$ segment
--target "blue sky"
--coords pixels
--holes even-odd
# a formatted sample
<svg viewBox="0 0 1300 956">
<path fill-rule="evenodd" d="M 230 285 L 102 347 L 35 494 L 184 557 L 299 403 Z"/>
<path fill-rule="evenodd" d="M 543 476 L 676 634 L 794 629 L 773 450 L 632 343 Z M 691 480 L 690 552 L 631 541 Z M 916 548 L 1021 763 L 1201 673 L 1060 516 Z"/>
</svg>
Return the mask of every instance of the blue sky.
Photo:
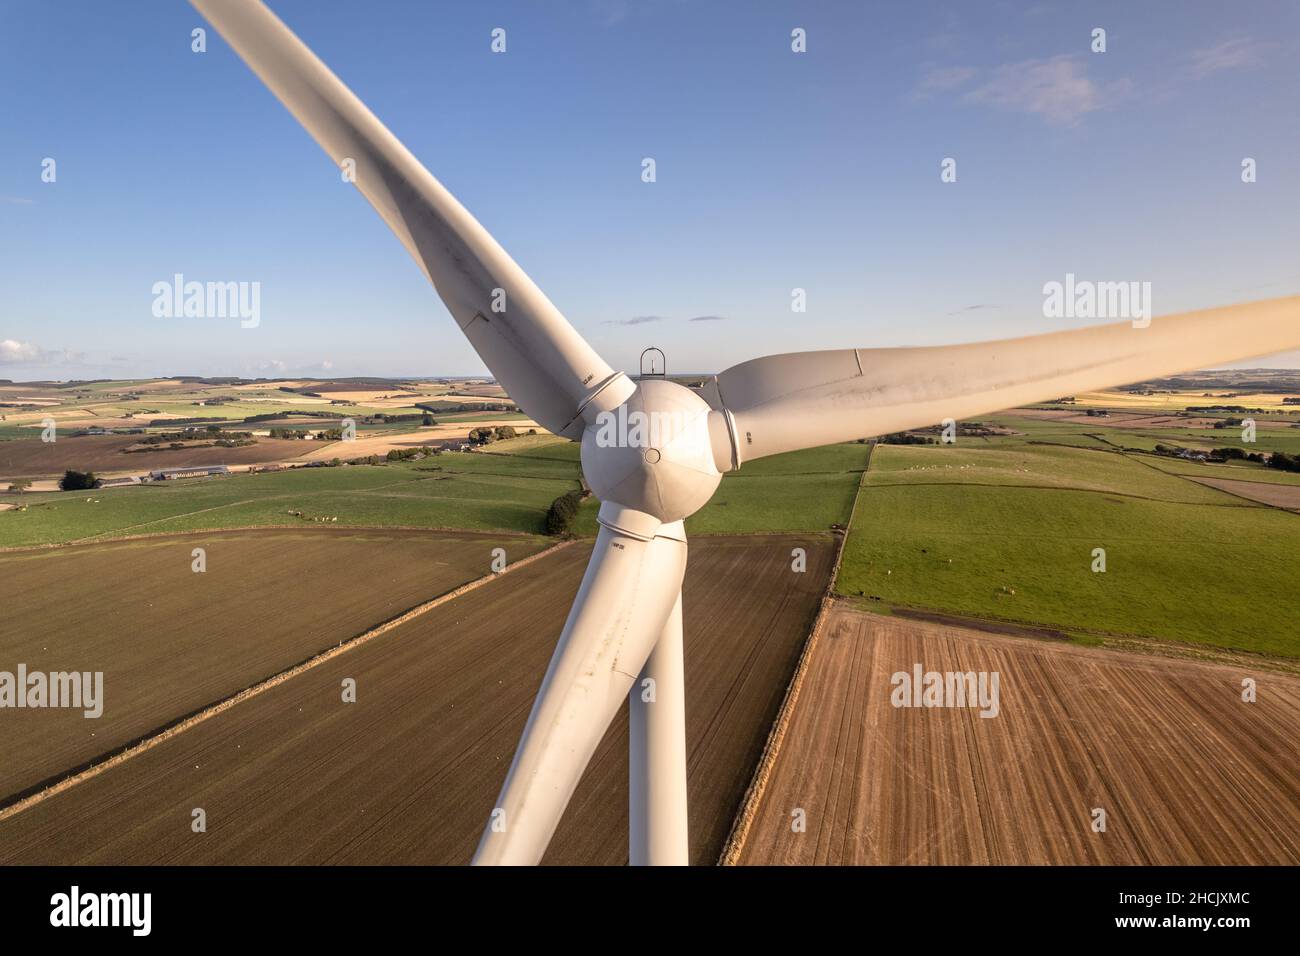
<svg viewBox="0 0 1300 956">
<path fill-rule="evenodd" d="M 549 3 L 273 0 L 274 9 L 476 215 L 611 364 L 632 369 L 645 345 L 662 347 L 672 371 L 715 371 L 756 355 L 806 349 L 943 343 L 1041 332 L 1084 322 L 1044 319 L 1042 285 L 1069 273 L 1100 280 L 1150 280 L 1156 314 L 1300 292 L 1300 6 L 1291 2 L 1007 3 L 717 2 L 594 0 Z M 421 274 L 367 203 L 212 30 L 206 54 L 191 53 L 190 31 L 204 21 L 181 0 L 0 2 L 0 377 L 18 380 L 168 375 L 444 375 L 483 371 Z M 152 284 L 180 272 L 188 279 L 261 282 L 261 321 L 154 318 Z M 940 183 L 942 158 L 957 159 L 957 183 Z M 807 29 L 808 53 L 790 51 L 792 28 Z M 507 53 L 490 53 L 492 28 L 507 30 Z M 807 313 L 790 312 L 792 288 L 807 289 Z M 1258 182 L 1241 183 L 1242 157 L 1257 160 Z M 1107 29 L 1107 52 L 1090 52 L 1092 28 Z M 57 160 L 57 182 L 40 182 L 43 158 Z M 641 182 L 642 158 L 656 159 L 657 182 Z M 1251 364 L 1300 365 L 1297 355 Z"/>
</svg>

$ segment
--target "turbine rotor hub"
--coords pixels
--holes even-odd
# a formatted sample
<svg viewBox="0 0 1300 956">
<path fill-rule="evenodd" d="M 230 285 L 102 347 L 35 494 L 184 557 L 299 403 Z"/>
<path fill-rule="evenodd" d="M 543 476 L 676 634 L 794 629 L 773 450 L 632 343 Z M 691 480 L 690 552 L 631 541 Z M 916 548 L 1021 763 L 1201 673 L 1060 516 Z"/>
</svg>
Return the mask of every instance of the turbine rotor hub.
<svg viewBox="0 0 1300 956">
<path fill-rule="evenodd" d="M 714 459 L 709 417 L 716 415 L 699 395 L 685 387 L 660 378 L 641 380 L 634 394 L 614 410 L 600 412 L 583 432 L 581 455 L 584 475 L 594 494 L 605 503 L 647 515 L 664 524 L 680 521 L 701 508 L 712 496 L 722 478 Z M 603 506 L 602 519 L 609 513 Z"/>
</svg>

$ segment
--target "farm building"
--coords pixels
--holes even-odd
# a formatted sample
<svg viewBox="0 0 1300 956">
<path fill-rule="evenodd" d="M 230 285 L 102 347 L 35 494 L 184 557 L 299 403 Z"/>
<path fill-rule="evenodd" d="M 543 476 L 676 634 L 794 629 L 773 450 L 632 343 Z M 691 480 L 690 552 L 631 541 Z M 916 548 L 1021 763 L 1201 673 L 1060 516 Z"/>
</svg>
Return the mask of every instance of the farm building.
<svg viewBox="0 0 1300 956">
<path fill-rule="evenodd" d="M 155 481 L 199 477 L 217 476 L 228 475 L 230 470 L 224 465 L 212 465 L 156 470 L 150 472 L 149 479 Z"/>
<path fill-rule="evenodd" d="M 97 485 L 102 488 L 107 487 L 113 487 L 140 484 L 143 479 L 139 476 L 124 476 L 126 477 L 106 478 L 100 478 Z"/>
</svg>

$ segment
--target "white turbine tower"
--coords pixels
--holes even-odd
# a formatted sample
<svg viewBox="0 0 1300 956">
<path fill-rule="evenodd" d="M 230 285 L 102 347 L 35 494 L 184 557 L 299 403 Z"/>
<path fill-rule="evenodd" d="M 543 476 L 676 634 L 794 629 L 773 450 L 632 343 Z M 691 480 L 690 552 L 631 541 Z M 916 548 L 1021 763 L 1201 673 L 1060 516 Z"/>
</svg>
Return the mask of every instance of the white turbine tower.
<svg viewBox="0 0 1300 956">
<path fill-rule="evenodd" d="M 960 419 L 1015 406 L 1300 347 L 1300 296 L 1157 318 L 1143 329 L 1127 323 L 993 342 L 930 348 L 854 349 L 776 355 L 742 363 L 712 378 L 700 392 L 663 380 L 633 381 L 604 362 L 495 240 L 299 39 L 258 0 L 191 0 L 339 166 L 355 169 L 355 184 L 415 259 L 486 366 L 521 408 L 547 430 L 582 443 L 582 470 L 600 502 L 600 529 L 589 564 L 474 861 L 489 864 L 538 863 L 595 749 L 624 699 L 630 700 L 630 858 L 633 863 L 684 864 L 688 861 L 681 596 L 687 549 L 683 520 L 709 501 L 723 474 L 759 457 Z M 637 411 L 662 424 L 630 439 L 615 425 L 638 420 Z M 642 702 L 644 678 L 654 679 L 653 702 Z"/>
</svg>

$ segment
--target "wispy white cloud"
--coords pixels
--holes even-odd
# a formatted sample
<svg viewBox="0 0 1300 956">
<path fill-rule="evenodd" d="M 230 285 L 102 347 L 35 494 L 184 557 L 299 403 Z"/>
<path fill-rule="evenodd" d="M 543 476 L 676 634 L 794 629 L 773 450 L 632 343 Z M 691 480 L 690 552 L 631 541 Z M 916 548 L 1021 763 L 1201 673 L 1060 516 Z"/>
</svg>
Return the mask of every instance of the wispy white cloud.
<svg viewBox="0 0 1300 956">
<path fill-rule="evenodd" d="M 0 340 L 0 365 L 45 365 L 49 366 L 78 363 L 85 357 L 80 353 L 75 353 L 65 350 L 47 350 L 31 342 L 22 342 L 12 339 Z"/>
<path fill-rule="evenodd" d="M 655 315 L 643 315 L 641 316 L 636 316 L 625 319 L 618 319 L 606 320 L 605 324 L 625 326 L 632 326 L 663 321 L 663 317 Z"/>
<path fill-rule="evenodd" d="M 1085 58 L 1075 55 L 1063 55 L 1044 60 L 1029 60 L 997 67 L 978 85 L 962 94 L 961 101 L 1009 111 L 1038 115 L 1052 125 L 1074 126 L 1082 116 L 1111 106 L 1129 94 L 1132 85 L 1125 79 L 1101 84 L 1089 78 Z"/>
<path fill-rule="evenodd" d="M 1134 95 L 1135 87 L 1127 77 L 1107 82 L 1094 79 L 1089 72 L 1093 58 L 1085 54 L 1070 54 L 1003 64 L 989 69 L 962 66 L 932 66 L 923 72 L 914 89 L 914 98 L 921 99 L 951 95 L 959 102 L 1039 116 L 1054 126 L 1075 126 L 1085 115 L 1110 108 Z M 1199 79 L 1224 71 L 1253 69 L 1263 65 L 1276 43 L 1238 36 L 1185 54 L 1168 65 L 1163 80 L 1151 80 L 1139 92 L 1144 102 L 1163 102 L 1172 98 L 1189 79 Z"/>
<path fill-rule="evenodd" d="M 1271 44 L 1247 38 L 1233 38 L 1211 47 L 1194 51 L 1191 55 L 1190 67 L 1193 75 L 1199 78 L 1221 71 L 1253 68 L 1262 65 L 1265 55 Z"/>
<path fill-rule="evenodd" d="M 625 326 L 635 326 L 650 323 L 655 323 L 681 320 L 671 319 L 657 315 L 642 315 L 624 319 L 618 319 L 608 320 L 603 324 Z M 688 318 L 684 321 L 693 322 L 725 321 L 728 317 L 714 314 L 706 314 Z"/>
<path fill-rule="evenodd" d="M 312 376 L 331 372 L 336 365 L 331 359 L 323 359 L 318 362 L 287 361 L 276 358 L 271 358 L 246 366 L 245 370 L 249 373 L 264 377 L 268 375 L 275 376 L 293 375 L 306 376 Z"/>
<path fill-rule="evenodd" d="M 20 364 L 38 361 L 42 351 L 34 344 L 21 342 L 11 339 L 0 340 L 0 364 Z"/>
</svg>

